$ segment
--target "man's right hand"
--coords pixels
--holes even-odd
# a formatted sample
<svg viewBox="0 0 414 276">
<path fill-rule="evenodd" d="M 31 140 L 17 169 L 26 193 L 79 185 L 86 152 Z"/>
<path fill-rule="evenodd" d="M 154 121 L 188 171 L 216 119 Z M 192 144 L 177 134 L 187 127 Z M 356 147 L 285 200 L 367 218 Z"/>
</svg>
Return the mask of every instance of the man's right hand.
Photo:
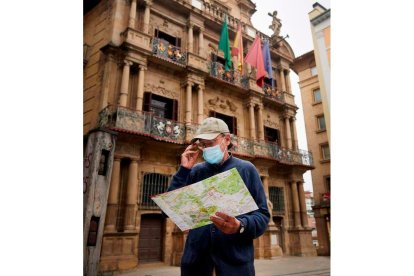
<svg viewBox="0 0 414 276">
<path fill-rule="evenodd" d="M 191 169 L 194 165 L 196 162 L 197 158 L 199 154 L 199 150 L 196 144 L 190 144 L 185 150 L 181 156 L 181 165 L 186 168 L 189 169 Z"/>
</svg>

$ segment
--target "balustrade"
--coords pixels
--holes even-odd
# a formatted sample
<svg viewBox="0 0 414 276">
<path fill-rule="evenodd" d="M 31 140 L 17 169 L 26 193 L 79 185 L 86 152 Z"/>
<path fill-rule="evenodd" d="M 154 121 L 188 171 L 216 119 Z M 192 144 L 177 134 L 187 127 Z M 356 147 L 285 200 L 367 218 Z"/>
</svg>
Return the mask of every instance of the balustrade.
<svg viewBox="0 0 414 276">
<path fill-rule="evenodd" d="M 187 53 L 183 51 L 180 47 L 170 44 L 168 41 L 158 38 L 153 37 L 152 42 L 152 53 L 156 56 L 161 58 L 167 60 L 184 65 L 186 65 L 187 61 Z"/>
<path fill-rule="evenodd" d="M 197 124 L 191 124 L 187 126 L 184 123 L 156 116 L 150 112 L 141 112 L 124 107 L 118 106 L 108 106 L 100 112 L 98 123 L 99 127 L 106 127 L 114 129 L 152 137 L 155 139 L 174 143 L 185 144 L 185 133 L 188 128 L 192 137 L 195 133 L 198 126 Z M 232 141 L 233 145 L 232 152 L 242 156 L 259 157 L 277 160 L 284 163 L 293 165 L 297 164 L 309 166 L 313 166 L 313 158 L 311 153 L 307 151 L 283 148 L 276 143 L 268 141 L 249 139 L 232 135 Z"/>
</svg>

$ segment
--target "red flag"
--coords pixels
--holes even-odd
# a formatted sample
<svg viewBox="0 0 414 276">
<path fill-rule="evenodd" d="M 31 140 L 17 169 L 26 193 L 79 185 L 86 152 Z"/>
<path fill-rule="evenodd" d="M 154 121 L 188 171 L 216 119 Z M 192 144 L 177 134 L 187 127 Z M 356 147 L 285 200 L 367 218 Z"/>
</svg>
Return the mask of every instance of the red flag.
<svg viewBox="0 0 414 276">
<path fill-rule="evenodd" d="M 256 72 L 256 82 L 259 87 L 263 87 L 264 78 L 266 74 L 266 72 L 264 66 L 263 57 L 261 47 L 261 43 L 260 38 L 257 34 L 256 37 L 250 50 L 247 54 L 245 58 L 245 62 L 250 64 L 257 69 Z"/>
</svg>

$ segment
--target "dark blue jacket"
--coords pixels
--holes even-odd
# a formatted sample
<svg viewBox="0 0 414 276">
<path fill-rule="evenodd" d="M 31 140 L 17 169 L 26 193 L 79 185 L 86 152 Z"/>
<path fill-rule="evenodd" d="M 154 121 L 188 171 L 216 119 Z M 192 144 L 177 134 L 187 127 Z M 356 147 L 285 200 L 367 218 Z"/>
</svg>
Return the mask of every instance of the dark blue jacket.
<svg viewBox="0 0 414 276">
<path fill-rule="evenodd" d="M 254 255 L 253 240 L 263 234 L 267 228 L 270 216 L 266 202 L 266 198 L 260 177 L 253 163 L 231 156 L 221 165 L 213 165 L 206 162 L 196 164 L 192 169 L 188 169 L 181 166 L 173 178 L 168 190 L 169 191 L 197 182 L 235 167 L 244 181 L 259 209 L 236 217 L 244 222 L 245 230 L 242 234 L 238 233 L 232 234 L 224 234 L 212 224 L 190 230 L 186 242 L 184 253 L 181 261 L 181 265 L 190 265 L 202 261 L 201 258 L 206 258 L 206 254 L 210 256 L 215 262 L 223 262 L 230 265 L 240 265 L 254 262 Z"/>
</svg>

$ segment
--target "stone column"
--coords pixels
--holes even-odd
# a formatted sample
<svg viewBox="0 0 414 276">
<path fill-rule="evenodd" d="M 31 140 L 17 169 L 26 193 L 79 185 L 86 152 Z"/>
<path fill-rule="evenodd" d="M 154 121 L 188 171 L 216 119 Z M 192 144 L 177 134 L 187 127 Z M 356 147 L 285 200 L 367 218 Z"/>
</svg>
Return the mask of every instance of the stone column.
<svg viewBox="0 0 414 276">
<path fill-rule="evenodd" d="M 148 34 L 149 30 L 150 14 L 150 9 L 152 4 L 152 0 L 144 0 L 145 4 L 144 19 L 143 33 Z"/>
<path fill-rule="evenodd" d="M 282 69 L 284 68 L 280 69 L 280 74 L 281 88 L 283 92 L 286 92 L 286 86 L 285 82 L 284 69 Z"/>
<path fill-rule="evenodd" d="M 131 5 L 129 17 L 129 22 L 128 24 L 129 28 L 135 28 L 136 16 L 136 12 L 137 0 L 132 0 L 131 3 Z"/>
<path fill-rule="evenodd" d="M 187 84 L 186 91 L 186 112 L 185 123 L 186 125 L 190 125 L 192 120 L 191 121 L 192 115 L 192 82 L 189 81 Z"/>
<path fill-rule="evenodd" d="M 138 111 L 142 111 L 143 109 L 143 104 L 144 86 L 144 81 L 146 66 L 142 65 L 139 65 L 139 69 L 138 86 L 137 98 L 136 109 Z"/>
<path fill-rule="evenodd" d="M 287 70 L 286 73 L 286 78 L 285 76 L 286 80 L 287 90 L 288 93 L 292 93 L 290 79 L 290 70 Z"/>
<path fill-rule="evenodd" d="M 204 28 L 200 27 L 199 40 L 199 56 L 204 57 L 205 57 L 204 50 L 204 40 L 203 36 Z"/>
<path fill-rule="evenodd" d="M 298 194 L 297 185 L 296 181 L 292 181 L 291 184 L 292 199 L 293 203 L 294 221 L 294 226 L 297 228 L 301 228 L 301 224 L 300 209 Z"/>
<path fill-rule="evenodd" d="M 298 147 L 298 142 L 296 126 L 296 118 L 294 117 L 292 117 L 292 124 L 293 140 L 293 148 L 294 150 L 298 150 L 299 146 Z"/>
<path fill-rule="evenodd" d="M 267 199 L 269 199 L 269 183 L 268 185 L 269 180 L 269 176 L 262 176 L 263 186 L 265 194 Z"/>
<path fill-rule="evenodd" d="M 252 103 L 248 103 L 249 112 L 250 124 L 250 138 L 253 140 L 257 139 L 256 138 L 255 121 L 254 112 L 254 104 Z"/>
<path fill-rule="evenodd" d="M 134 230 L 135 228 L 135 212 L 137 203 L 138 187 L 138 160 L 136 159 L 131 159 L 128 172 L 127 198 L 127 202 L 125 218 L 125 229 L 128 230 Z"/>
<path fill-rule="evenodd" d="M 125 60 L 124 59 L 124 64 L 122 77 L 120 94 L 119 103 L 120 106 L 126 107 L 129 87 L 130 67 L 133 63 L 131 61 Z"/>
<path fill-rule="evenodd" d="M 188 52 L 194 53 L 193 52 L 193 26 L 195 26 L 191 23 L 189 23 L 188 26 Z"/>
<path fill-rule="evenodd" d="M 259 140 L 264 140 L 264 130 L 263 115 L 263 111 L 262 113 L 263 108 L 263 104 L 258 104 L 258 137 Z"/>
<path fill-rule="evenodd" d="M 285 118 L 286 136 L 287 147 L 288 149 L 292 149 L 292 141 L 291 136 L 290 121 L 288 116 L 286 114 Z"/>
<path fill-rule="evenodd" d="M 300 205 L 300 209 L 302 225 L 305 228 L 309 227 L 308 226 L 308 220 L 306 206 L 304 191 L 303 185 L 303 181 L 299 181 L 297 182 L 298 190 Z"/>
<path fill-rule="evenodd" d="M 204 102 L 203 97 L 203 91 L 201 86 L 199 84 L 198 86 L 198 100 L 197 121 L 198 125 L 199 123 L 200 125 L 204 118 L 203 105 Z"/>
<path fill-rule="evenodd" d="M 111 77 L 113 73 L 113 67 L 114 59 L 113 54 L 109 53 L 108 53 L 106 57 L 103 80 L 102 89 L 102 94 L 100 100 L 100 110 L 104 109 L 108 104 L 108 98 L 110 87 Z"/>
<path fill-rule="evenodd" d="M 108 199 L 108 206 L 105 223 L 105 231 L 113 231 L 115 230 L 116 218 L 117 213 L 116 213 L 118 202 L 119 197 L 120 177 L 120 165 L 121 159 L 118 157 L 114 157 L 113 165 L 112 169 L 111 180 Z"/>
</svg>

